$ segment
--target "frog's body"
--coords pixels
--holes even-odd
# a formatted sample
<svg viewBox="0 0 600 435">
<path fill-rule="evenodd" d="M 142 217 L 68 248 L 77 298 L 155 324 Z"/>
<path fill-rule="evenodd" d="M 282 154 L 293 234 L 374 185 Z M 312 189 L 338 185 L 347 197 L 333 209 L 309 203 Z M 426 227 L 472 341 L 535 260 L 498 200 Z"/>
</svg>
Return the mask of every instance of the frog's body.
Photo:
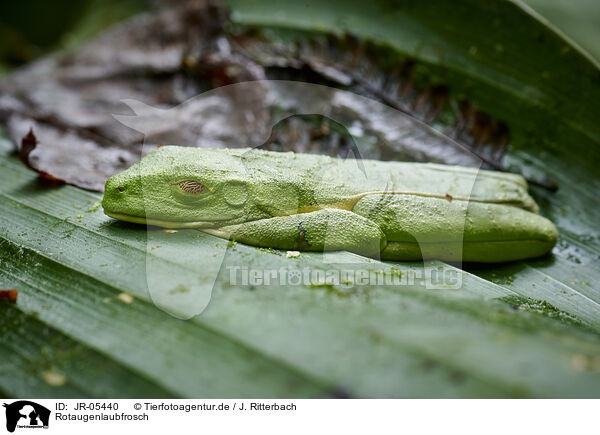
<svg viewBox="0 0 600 435">
<path fill-rule="evenodd" d="M 307 250 L 345 250 L 389 260 L 418 260 L 422 258 L 437 258 L 450 261 L 498 262 L 540 256 L 551 250 L 557 239 L 556 229 L 550 221 L 538 214 L 538 207 L 528 193 L 526 181 L 520 175 L 435 164 L 389 162 L 332 158 L 319 155 L 271 152 L 257 149 L 208 149 L 166 146 L 154 151 L 130 168 L 107 181 L 103 204 L 106 214 L 121 220 L 175 228 L 198 228 L 215 235 L 254 245 L 280 249 Z"/>
</svg>

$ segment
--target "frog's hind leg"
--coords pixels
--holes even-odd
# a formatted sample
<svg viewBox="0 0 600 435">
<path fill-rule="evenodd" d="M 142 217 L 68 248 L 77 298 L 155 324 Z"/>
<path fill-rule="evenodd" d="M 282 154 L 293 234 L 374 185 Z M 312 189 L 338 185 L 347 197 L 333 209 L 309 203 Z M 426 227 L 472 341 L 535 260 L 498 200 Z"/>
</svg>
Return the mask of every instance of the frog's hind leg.
<svg viewBox="0 0 600 435">
<path fill-rule="evenodd" d="M 349 211 L 338 209 L 323 209 L 316 211 L 292 215 L 269 218 L 213 229 L 202 229 L 206 232 L 221 237 L 252 245 L 280 249 L 293 250 L 324 251 L 345 250 L 363 255 L 378 257 L 381 251 L 387 243 L 385 236 L 377 224 L 366 218 Z"/>
</svg>

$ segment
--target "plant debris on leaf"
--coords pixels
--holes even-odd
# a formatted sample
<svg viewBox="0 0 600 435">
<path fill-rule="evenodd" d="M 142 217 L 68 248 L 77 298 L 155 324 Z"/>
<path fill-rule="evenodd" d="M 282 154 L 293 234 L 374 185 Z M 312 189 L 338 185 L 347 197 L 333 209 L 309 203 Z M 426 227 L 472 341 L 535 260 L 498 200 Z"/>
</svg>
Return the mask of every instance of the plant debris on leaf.
<svg viewBox="0 0 600 435">
<path fill-rule="evenodd" d="M 0 81 L 0 121 L 6 124 L 8 135 L 17 145 L 32 129 L 39 143 L 38 147 L 22 146 L 20 154 L 28 156 L 23 162 L 45 176 L 85 188 L 101 191 L 107 178 L 131 165 L 141 157 L 143 145 L 163 143 L 197 146 L 223 147 L 258 146 L 256 138 L 269 139 L 266 148 L 316 152 L 339 156 L 348 145 L 348 131 L 322 129 L 331 121 L 292 117 L 295 113 L 308 114 L 316 105 L 327 106 L 325 116 L 344 120 L 353 129 L 352 136 L 360 135 L 366 150 L 364 157 L 381 159 L 432 161 L 477 166 L 500 161 L 508 136 L 505 127 L 463 104 L 458 112 L 473 112 L 446 126 L 443 133 L 427 125 L 439 122 L 441 107 L 448 101 L 447 92 L 442 88 L 415 90 L 406 71 L 410 62 L 402 61 L 393 73 L 377 65 L 380 49 L 350 38 L 318 37 L 301 47 L 296 43 L 286 45 L 268 40 L 255 30 L 230 27 L 223 7 L 213 2 L 192 1 L 140 15 L 114 27 L 76 51 L 40 60 Z M 259 86 L 228 90 L 219 86 L 264 79 L 284 79 L 322 84 L 350 92 L 324 91 L 264 82 Z M 249 117 L 239 110 L 240 101 L 247 98 L 257 105 L 251 112 L 263 112 L 263 117 Z M 271 132 L 280 116 L 272 114 L 286 113 L 288 119 Z M 131 108 L 139 119 L 123 122 L 131 113 Z M 245 135 L 254 136 L 253 140 L 239 140 Z M 140 126 L 144 116 L 150 124 Z"/>
<path fill-rule="evenodd" d="M 8 302 L 17 303 L 18 291 L 13 289 L 9 289 L 11 290 L 0 290 L 0 300 L 4 299 L 10 301 Z"/>
<path fill-rule="evenodd" d="M 22 162 L 29 168 L 37 172 L 40 177 L 53 181 L 64 183 L 64 180 L 63 180 L 45 172 L 38 169 L 33 165 L 30 159 L 30 155 L 32 151 L 37 147 L 38 142 L 33 132 L 33 129 L 30 129 L 28 133 L 25 135 L 21 141 L 21 146 L 19 150 L 19 157 Z"/>
</svg>

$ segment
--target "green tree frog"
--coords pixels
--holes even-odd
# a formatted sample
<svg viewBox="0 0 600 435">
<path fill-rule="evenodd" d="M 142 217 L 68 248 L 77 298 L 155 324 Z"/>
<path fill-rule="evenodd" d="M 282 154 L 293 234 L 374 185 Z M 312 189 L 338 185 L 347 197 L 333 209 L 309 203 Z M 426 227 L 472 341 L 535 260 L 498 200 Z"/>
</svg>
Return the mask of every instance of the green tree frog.
<svg viewBox="0 0 600 435">
<path fill-rule="evenodd" d="M 244 148 L 234 149 L 212 149 L 171 146 L 164 146 L 156 149 L 128 169 L 107 180 L 102 204 L 106 215 L 123 221 L 172 228 L 196 228 L 214 235 L 252 245 L 278 249 L 307 251 L 344 250 L 385 260 L 407 261 L 434 258 L 448 261 L 501 262 L 540 256 L 550 251 L 557 241 L 557 230 L 551 221 L 539 215 L 538 206 L 528 193 L 527 184 L 522 175 L 439 164 L 346 159 L 317 155 Z"/>
</svg>

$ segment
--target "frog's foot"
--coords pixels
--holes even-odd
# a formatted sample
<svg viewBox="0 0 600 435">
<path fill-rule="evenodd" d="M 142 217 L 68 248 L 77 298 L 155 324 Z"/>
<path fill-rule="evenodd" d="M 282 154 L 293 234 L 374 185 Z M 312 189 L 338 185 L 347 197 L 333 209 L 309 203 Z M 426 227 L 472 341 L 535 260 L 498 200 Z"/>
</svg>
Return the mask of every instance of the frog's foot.
<svg viewBox="0 0 600 435">
<path fill-rule="evenodd" d="M 202 229 L 206 232 L 221 237 L 252 245 L 277 249 L 319 251 L 347 250 L 361 255 L 378 257 L 387 244 L 386 237 L 377 224 L 366 218 L 349 211 L 338 209 L 324 209 L 317 211 L 286 216 L 281 216 L 213 229 Z"/>
</svg>

